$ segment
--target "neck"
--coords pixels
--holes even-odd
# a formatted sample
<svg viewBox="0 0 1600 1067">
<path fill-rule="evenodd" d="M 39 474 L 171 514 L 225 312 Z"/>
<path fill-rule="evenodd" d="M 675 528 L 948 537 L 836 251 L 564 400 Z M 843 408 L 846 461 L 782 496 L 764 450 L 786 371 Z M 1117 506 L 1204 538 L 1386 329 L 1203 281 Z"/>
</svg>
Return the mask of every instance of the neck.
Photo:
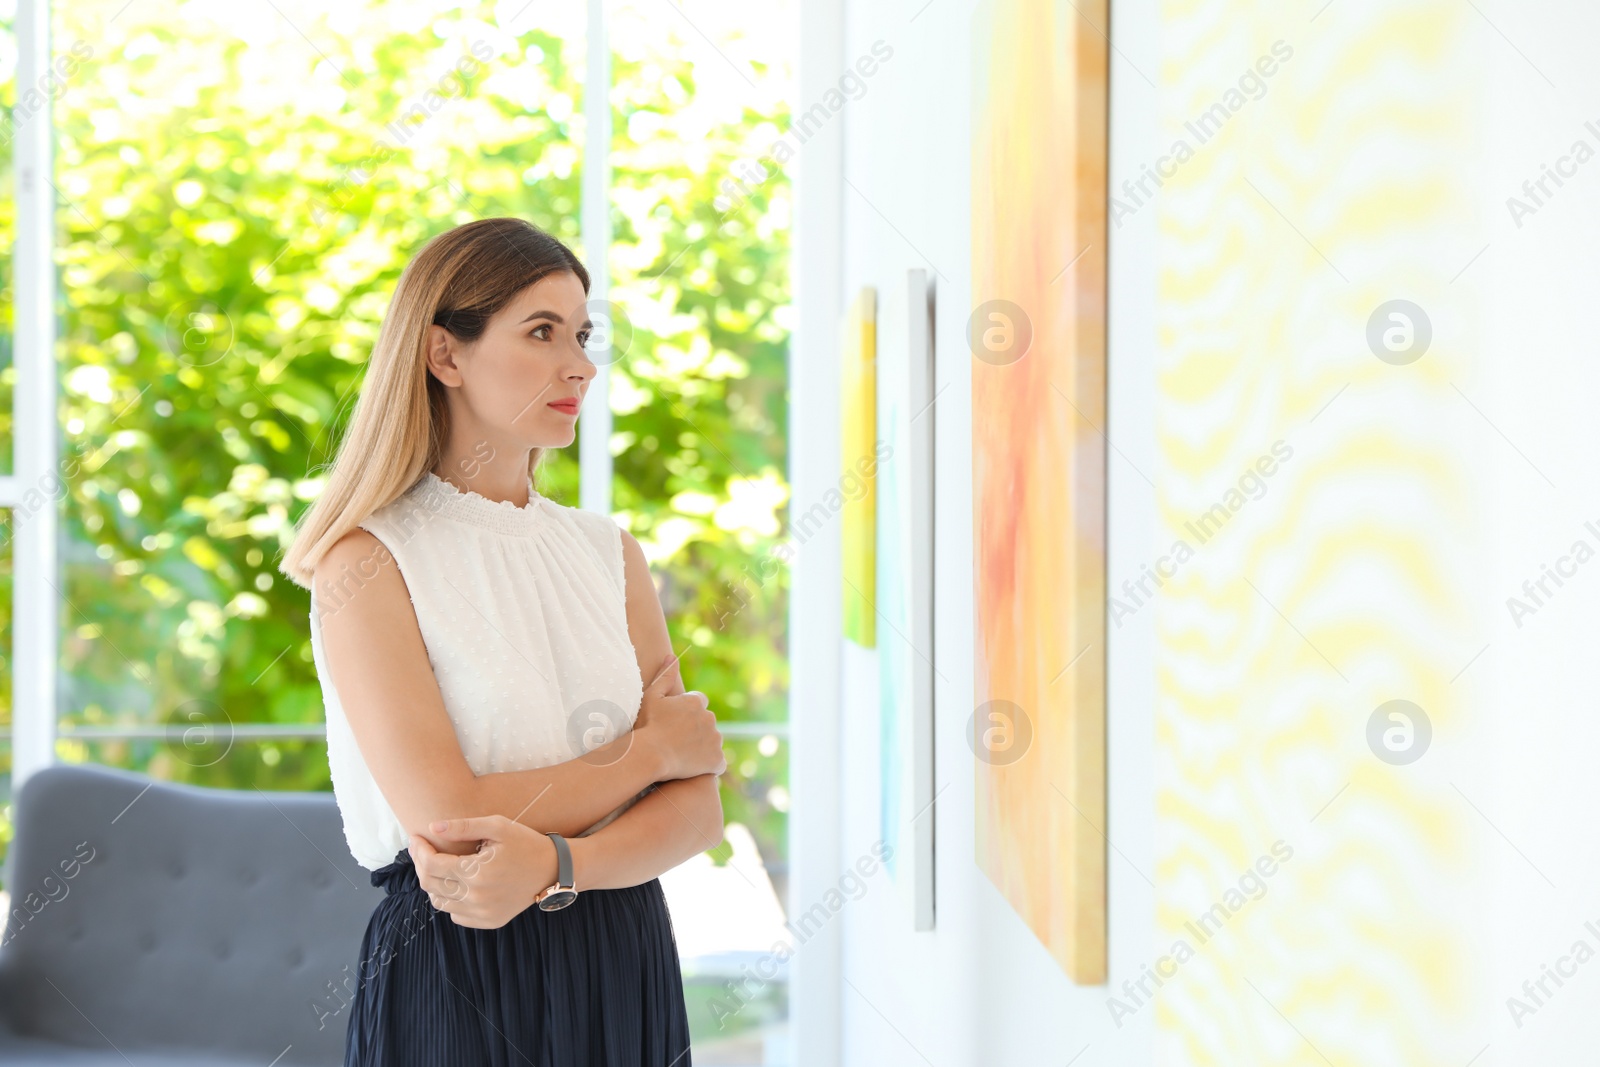
<svg viewBox="0 0 1600 1067">
<path fill-rule="evenodd" d="M 529 449 L 498 449 L 481 440 L 468 448 L 453 440 L 442 453 L 439 462 L 431 469 L 435 475 L 461 489 L 474 492 L 492 501 L 509 502 L 518 507 L 526 506 L 530 498 L 529 475 Z"/>
</svg>

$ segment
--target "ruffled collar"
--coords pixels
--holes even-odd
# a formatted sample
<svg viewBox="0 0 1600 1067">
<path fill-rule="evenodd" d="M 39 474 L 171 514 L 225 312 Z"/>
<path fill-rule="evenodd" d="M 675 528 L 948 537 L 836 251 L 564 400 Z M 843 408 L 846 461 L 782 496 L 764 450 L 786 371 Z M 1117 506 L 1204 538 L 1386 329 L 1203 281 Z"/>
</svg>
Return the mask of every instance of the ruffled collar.
<svg viewBox="0 0 1600 1067">
<path fill-rule="evenodd" d="M 527 534 L 537 531 L 547 519 L 546 507 L 547 499 L 530 487 L 530 496 L 526 505 L 519 507 L 509 501 L 495 501 L 469 490 L 461 490 L 428 469 L 409 491 L 418 504 L 430 512 L 473 525 L 507 534 Z"/>
</svg>

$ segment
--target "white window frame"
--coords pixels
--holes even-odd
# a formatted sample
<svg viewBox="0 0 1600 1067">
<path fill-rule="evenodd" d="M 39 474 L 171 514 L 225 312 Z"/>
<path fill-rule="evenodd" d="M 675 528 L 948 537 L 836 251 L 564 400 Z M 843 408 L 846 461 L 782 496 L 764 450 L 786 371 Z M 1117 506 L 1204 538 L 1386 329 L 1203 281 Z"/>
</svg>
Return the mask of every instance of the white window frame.
<svg viewBox="0 0 1600 1067">
<path fill-rule="evenodd" d="M 57 506 L 63 491 L 59 478 L 60 447 L 56 416 L 57 400 L 54 238 L 54 187 L 51 181 L 53 126 L 49 105 L 16 126 L 13 158 L 16 229 L 13 262 L 15 391 L 13 395 L 14 475 L 0 479 L 0 507 L 11 509 L 13 584 L 12 645 L 12 793 L 33 773 L 53 762 L 57 711 L 55 677 L 59 659 L 58 614 L 63 593 L 59 575 Z M 16 72 L 19 105 L 29 88 L 42 86 L 50 61 L 50 0 L 17 0 L 15 23 L 18 58 Z"/>
</svg>

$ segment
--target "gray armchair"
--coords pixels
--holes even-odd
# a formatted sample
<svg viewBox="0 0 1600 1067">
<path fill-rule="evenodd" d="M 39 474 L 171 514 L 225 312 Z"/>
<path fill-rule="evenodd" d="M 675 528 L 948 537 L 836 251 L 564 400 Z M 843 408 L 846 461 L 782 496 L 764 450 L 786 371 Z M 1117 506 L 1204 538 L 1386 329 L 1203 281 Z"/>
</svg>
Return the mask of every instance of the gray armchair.
<svg viewBox="0 0 1600 1067">
<path fill-rule="evenodd" d="M 57 765 L 30 776 L 15 800 L 15 836 L 7 865 L 10 910 L 0 948 L 0 1065 L 69 1065 L 281 1067 L 340 1064 L 362 933 L 381 892 L 349 854 L 332 794 L 226 791 L 171 784 L 96 766 Z"/>
</svg>

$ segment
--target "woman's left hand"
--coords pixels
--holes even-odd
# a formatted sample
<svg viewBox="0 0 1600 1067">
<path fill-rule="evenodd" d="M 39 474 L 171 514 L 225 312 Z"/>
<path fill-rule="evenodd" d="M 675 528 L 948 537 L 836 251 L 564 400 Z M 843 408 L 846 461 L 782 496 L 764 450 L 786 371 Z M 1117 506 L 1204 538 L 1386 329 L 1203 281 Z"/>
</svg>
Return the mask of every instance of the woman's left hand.
<svg viewBox="0 0 1600 1067">
<path fill-rule="evenodd" d="M 553 841 L 536 830 L 500 815 L 450 820 L 431 824 L 430 835 L 441 840 L 481 841 L 479 852 L 457 855 L 438 851 L 424 838 L 413 835 L 408 846 L 422 890 L 427 891 L 435 908 L 450 914 L 456 925 L 484 929 L 500 928 L 532 904 L 536 895 L 554 882 L 557 876 L 557 858 Z"/>
</svg>

